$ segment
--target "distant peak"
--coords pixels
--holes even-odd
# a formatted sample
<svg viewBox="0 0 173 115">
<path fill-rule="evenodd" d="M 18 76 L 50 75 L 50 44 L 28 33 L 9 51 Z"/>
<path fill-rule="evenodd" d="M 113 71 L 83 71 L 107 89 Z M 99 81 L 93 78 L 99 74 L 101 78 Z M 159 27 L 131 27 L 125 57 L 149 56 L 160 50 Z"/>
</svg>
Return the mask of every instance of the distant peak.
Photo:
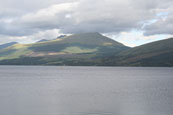
<svg viewBox="0 0 173 115">
<path fill-rule="evenodd" d="M 2 45 L 9 45 L 14 44 L 18 44 L 18 42 L 7 42 L 9 43 L 1 44 Z"/>
<path fill-rule="evenodd" d="M 49 40 L 45 39 L 42 39 L 38 41 L 37 42 L 37 43 L 41 42 L 45 42 Z"/>
<path fill-rule="evenodd" d="M 0 47 L 0 49 L 2 49 L 6 48 L 15 44 L 19 44 L 16 42 L 11 42 L 9 43 L 1 44 Z"/>
<path fill-rule="evenodd" d="M 57 37 L 57 39 L 62 38 L 68 36 L 66 35 L 61 35 Z"/>
</svg>

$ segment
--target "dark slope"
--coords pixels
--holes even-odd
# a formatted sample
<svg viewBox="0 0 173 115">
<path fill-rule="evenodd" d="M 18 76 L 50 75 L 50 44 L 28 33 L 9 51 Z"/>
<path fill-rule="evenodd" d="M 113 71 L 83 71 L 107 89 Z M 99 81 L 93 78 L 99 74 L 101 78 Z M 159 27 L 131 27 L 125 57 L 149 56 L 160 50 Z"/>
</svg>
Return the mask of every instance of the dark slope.
<svg viewBox="0 0 173 115">
<path fill-rule="evenodd" d="M 119 58 L 121 58 L 119 64 L 124 65 L 141 66 L 173 66 L 173 38 L 169 38 L 169 39 L 158 41 L 147 44 L 124 51 L 120 53 Z"/>
</svg>

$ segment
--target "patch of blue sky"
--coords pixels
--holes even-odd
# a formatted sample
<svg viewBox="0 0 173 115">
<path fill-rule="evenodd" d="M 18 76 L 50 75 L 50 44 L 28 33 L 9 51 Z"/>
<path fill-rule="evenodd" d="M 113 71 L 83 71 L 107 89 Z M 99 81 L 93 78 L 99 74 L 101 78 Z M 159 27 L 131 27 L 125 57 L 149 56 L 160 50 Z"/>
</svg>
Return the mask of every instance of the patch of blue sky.
<svg viewBox="0 0 173 115">
<path fill-rule="evenodd" d="M 161 17 L 166 17 L 170 14 L 167 12 L 159 12 L 161 13 L 157 13 L 156 16 Z"/>
<path fill-rule="evenodd" d="M 117 41 L 122 43 L 127 46 L 133 47 L 142 45 L 148 43 L 160 40 L 166 39 L 172 36 L 168 35 L 162 35 L 164 34 L 160 35 L 144 36 L 143 34 L 144 32 L 140 30 L 133 30 L 129 32 L 120 32 L 122 33 L 115 35 L 116 34 L 111 34 L 107 35 L 109 34 L 105 35 Z"/>
<path fill-rule="evenodd" d="M 143 29 L 147 26 L 152 24 L 158 21 L 158 19 L 153 19 L 151 20 L 150 20 L 143 22 L 143 24 L 141 28 L 142 29 Z"/>
</svg>

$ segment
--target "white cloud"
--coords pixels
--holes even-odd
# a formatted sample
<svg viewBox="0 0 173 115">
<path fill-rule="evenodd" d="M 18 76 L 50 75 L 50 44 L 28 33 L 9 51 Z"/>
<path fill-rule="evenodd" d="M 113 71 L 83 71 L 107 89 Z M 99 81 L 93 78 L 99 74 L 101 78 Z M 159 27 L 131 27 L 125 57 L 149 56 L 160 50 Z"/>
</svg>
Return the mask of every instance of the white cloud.
<svg viewBox="0 0 173 115">
<path fill-rule="evenodd" d="M 0 44 L 6 43 L 7 41 L 10 42 L 17 41 L 15 42 L 22 43 L 31 43 L 36 42 L 42 39 L 48 39 L 46 40 L 56 39 L 57 37 L 57 36 L 61 35 L 61 34 L 58 29 L 54 29 L 52 30 L 40 31 L 40 32 L 27 36 L 10 36 L 0 35 L 1 40 Z"/>
<path fill-rule="evenodd" d="M 172 12 L 173 6 L 172 8 L 173 0 L 93 0 L 43 0 L 12 0 L 0 0 L 0 35 L 7 36 L 15 38 L 23 38 L 23 41 L 29 38 L 33 40 L 42 38 L 44 34 L 41 36 L 37 36 L 38 33 L 42 33 L 54 30 L 57 30 L 61 33 L 73 33 L 90 32 L 113 33 L 117 35 L 125 35 L 121 33 L 127 33 L 131 32 L 131 35 L 127 34 L 127 35 L 137 37 L 142 40 L 146 38 L 142 34 L 139 36 L 132 35 L 135 34 L 131 31 L 135 29 L 140 31 L 144 31 L 145 35 L 153 36 L 157 36 L 157 34 L 173 34 L 172 31 L 173 27 L 172 22 Z M 131 36 L 127 38 L 132 39 Z M 34 35 L 36 37 L 30 37 Z M 5 37 L 7 42 L 7 37 Z M 154 39 L 154 37 L 151 38 Z"/>
<path fill-rule="evenodd" d="M 142 31 L 132 30 L 134 31 L 126 32 L 122 32 L 118 34 L 110 33 L 112 34 L 104 34 L 107 36 L 114 39 L 115 40 L 120 42 L 124 44 L 125 45 L 132 47 L 138 46 L 144 44 L 160 40 L 169 38 L 172 36 L 170 35 L 158 35 L 144 36 L 143 31 Z"/>
<path fill-rule="evenodd" d="M 58 14 L 62 14 L 63 13 L 65 15 L 70 12 L 73 11 L 73 10 L 77 4 L 78 3 L 61 3 L 63 4 L 59 4 L 53 5 L 47 8 L 39 10 L 38 11 L 34 13 L 30 13 L 25 15 L 21 17 L 21 21 L 25 23 L 25 22 L 27 23 L 34 22 L 34 23 L 42 21 L 44 22 L 45 21 L 51 21 L 52 19 L 54 20 Z"/>
</svg>

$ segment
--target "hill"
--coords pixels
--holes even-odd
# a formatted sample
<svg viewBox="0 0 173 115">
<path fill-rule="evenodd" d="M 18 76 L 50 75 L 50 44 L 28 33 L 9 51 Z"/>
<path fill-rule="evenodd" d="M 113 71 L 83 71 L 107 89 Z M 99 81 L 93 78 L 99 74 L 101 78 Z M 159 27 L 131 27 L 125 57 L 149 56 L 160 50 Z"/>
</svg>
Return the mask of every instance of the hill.
<svg viewBox="0 0 173 115">
<path fill-rule="evenodd" d="M 42 39 L 38 41 L 35 43 L 45 42 L 50 40 Z"/>
<path fill-rule="evenodd" d="M 15 44 L 17 44 L 17 42 L 9 42 L 11 43 L 7 43 L 0 45 L 0 50 L 6 48 Z"/>
<path fill-rule="evenodd" d="M 133 48 L 130 49 L 122 52 L 117 56 L 115 56 L 114 62 L 110 62 L 113 63 L 116 65 L 133 66 L 173 66 L 173 38 L 169 38 L 169 39 L 162 40 L 150 43 Z"/>
<path fill-rule="evenodd" d="M 125 46 L 122 44 L 102 35 L 98 33 L 84 33 L 80 34 L 77 34 L 69 36 L 65 36 L 60 39 L 57 39 L 49 41 L 40 42 L 32 44 L 25 44 L 27 45 L 21 44 L 16 44 L 12 46 L 2 50 L 0 50 L 0 64 L 8 64 L 35 65 L 85 65 L 99 65 L 102 63 L 101 60 L 103 58 L 109 57 L 116 54 L 120 53 L 122 51 L 129 49 L 129 47 Z"/>
<path fill-rule="evenodd" d="M 150 67 L 154 66 L 161 67 L 159 66 L 173 67 L 173 38 L 166 39 L 142 45 L 134 48 L 130 48 L 122 44 L 102 35 L 98 33 L 83 33 L 81 34 L 77 34 L 68 36 L 64 36 L 58 39 L 47 41 L 40 42 L 32 44 L 15 44 L 9 47 L 0 50 L 0 64 L 5 65 L 60 65 L 81 66 L 150 66 Z"/>
</svg>

